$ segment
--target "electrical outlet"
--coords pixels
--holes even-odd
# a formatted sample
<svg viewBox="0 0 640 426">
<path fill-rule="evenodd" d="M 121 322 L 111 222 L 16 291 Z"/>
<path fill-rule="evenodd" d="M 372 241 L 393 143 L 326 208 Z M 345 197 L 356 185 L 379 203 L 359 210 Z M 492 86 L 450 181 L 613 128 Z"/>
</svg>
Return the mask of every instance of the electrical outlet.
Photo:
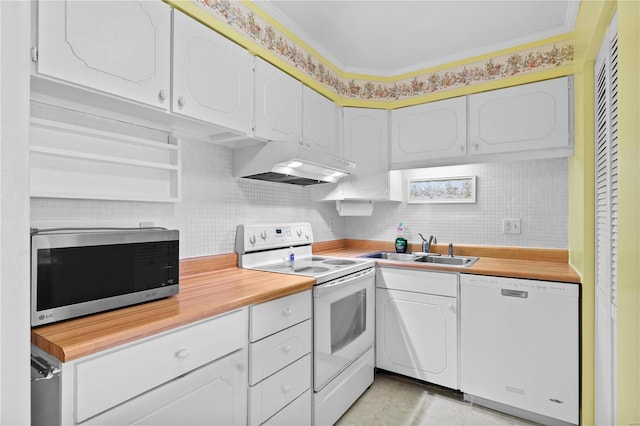
<svg viewBox="0 0 640 426">
<path fill-rule="evenodd" d="M 503 219 L 503 233 L 506 234 L 520 234 L 521 232 L 521 220 L 519 219 Z"/>
</svg>

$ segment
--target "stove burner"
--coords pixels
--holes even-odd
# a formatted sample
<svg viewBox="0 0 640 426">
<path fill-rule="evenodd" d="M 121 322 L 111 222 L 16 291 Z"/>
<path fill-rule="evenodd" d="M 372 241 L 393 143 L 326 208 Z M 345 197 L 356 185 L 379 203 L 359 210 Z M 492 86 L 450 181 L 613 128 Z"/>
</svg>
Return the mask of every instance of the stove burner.
<svg viewBox="0 0 640 426">
<path fill-rule="evenodd" d="M 329 259 L 331 260 L 325 260 L 323 263 L 331 265 L 352 265 L 358 262 L 351 260 L 333 259 Z"/>
<path fill-rule="evenodd" d="M 293 272 L 300 273 L 318 273 L 325 272 L 329 271 L 329 268 L 321 267 L 310 266 L 306 266 L 306 267 L 297 268 L 293 269 Z"/>
<path fill-rule="evenodd" d="M 326 258 L 325 257 L 313 256 L 312 256 L 310 260 L 313 261 L 324 261 Z"/>
</svg>

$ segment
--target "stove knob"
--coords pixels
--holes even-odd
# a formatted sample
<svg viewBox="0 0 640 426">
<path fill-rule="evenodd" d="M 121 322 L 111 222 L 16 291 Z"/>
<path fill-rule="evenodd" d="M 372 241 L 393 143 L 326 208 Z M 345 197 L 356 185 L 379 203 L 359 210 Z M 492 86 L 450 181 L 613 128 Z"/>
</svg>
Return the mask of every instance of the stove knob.
<svg viewBox="0 0 640 426">
<path fill-rule="evenodd" d="M 256 241 L 256 237 L 255 235 L 251 235 L 249 238 L 249 240 L 250 244 L 255 245 Z"/>
<path fill-rule="evenodd" d="M 260 235 L 263 240 L 266 240 L 267 238 L 267 231 L 261 231 Z"/>
<path fill-rule="evenodd" d="M 307 230 L 307 232 L 305 232 L 305 237 L 308 241 L 310 238 L 310 234 Z"/>
<path fill-rule="evenodd" d="M 298 228 L 296 232 L 298 237 L 301 237 L 302 235 L 302 229 Z"/>
</svg>

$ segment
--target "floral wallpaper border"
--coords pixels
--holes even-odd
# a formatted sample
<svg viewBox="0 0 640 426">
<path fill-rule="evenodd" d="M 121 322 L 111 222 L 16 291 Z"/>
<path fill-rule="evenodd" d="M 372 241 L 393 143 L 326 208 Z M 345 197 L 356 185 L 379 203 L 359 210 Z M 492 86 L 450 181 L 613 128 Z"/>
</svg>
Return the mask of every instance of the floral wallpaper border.
<svg viewBox="0 0 640 426">
<path fill-rule="evenodd" d="M 571 40 L 567 40 L 459 66 L 436 72 L 429 72 L 413 77 L 391 81 L 368 79 L 352 79 L 341 76 L 329 68 L 309 52 L 258 15 L 248 6 L 242 2 L 227 0 L 190 0 L 211 15 L 247 37 L 307 75 L 344 98 L 360 100 L 385 101 L 392 101 L 433 94 L 474 85 L 555 68 L 572 64 L 574 57 L 574 47 Z"/>
</svg>

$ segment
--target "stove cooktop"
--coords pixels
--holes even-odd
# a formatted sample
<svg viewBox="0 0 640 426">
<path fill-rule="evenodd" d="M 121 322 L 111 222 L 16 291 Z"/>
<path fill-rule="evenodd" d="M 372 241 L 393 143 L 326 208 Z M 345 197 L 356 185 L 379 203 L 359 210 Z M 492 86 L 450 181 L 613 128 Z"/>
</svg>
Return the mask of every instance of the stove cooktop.
<svg viewBox="0 0 640 426">
<path fill-rule="evenodd" d="M 351 259 L 317 256 L 296 259 L 292 265 L 288 262 L 281 262 L 255 266 L 251 268 L 264 271 L 290 274 L 308 276 L 316 278 L 316 283 L 321 283 L 353 273 L 374 266 L 373 262 L 369 260 L 357 259 Z"/>
</svg>

